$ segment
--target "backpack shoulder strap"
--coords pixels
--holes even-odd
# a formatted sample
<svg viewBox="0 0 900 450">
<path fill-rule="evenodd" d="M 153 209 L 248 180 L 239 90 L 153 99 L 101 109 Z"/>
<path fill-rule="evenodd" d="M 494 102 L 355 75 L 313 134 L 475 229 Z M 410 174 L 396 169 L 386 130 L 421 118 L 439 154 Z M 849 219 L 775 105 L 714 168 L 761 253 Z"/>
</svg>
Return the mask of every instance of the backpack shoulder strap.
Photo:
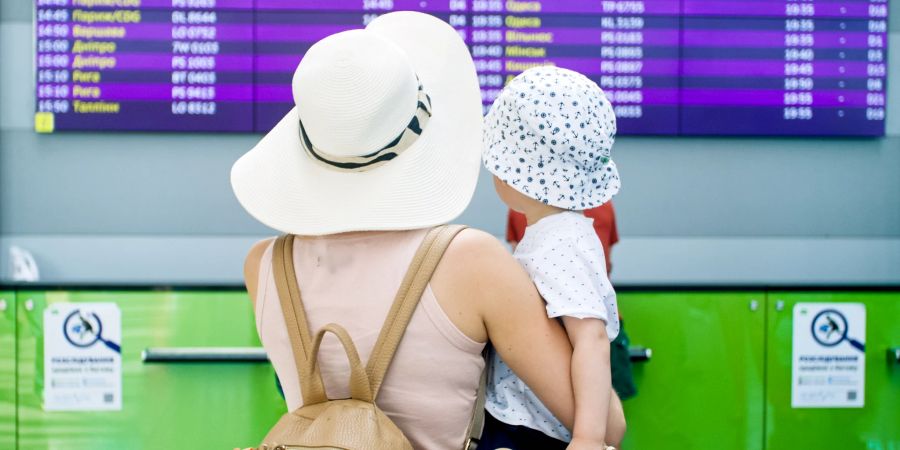
<svg viewBox="0 0 900 450">
<path fill-rule="evenodd" d="M 403 280 L 367 363 L 367 373 L 372 386 L 372 398 L 377 398 L 378 392 L 395 353 L 422 295 L 445 251 L 453 239 L 466 227 L 459 225 L 442 225 L 434 228 L 428 232 L 416 253 Z"/>
<path fill-rule="evenodd" d="M 272 261 L 274 278 L 287 329 L 291 342 L 304 406 L 328 401 L 321 375 L 317 367 L 313 365 L 314 360 L 313 343 L 295 272 L 293 257 L 294 235 L 282 235 L 275 241 Z"/>
</svg>

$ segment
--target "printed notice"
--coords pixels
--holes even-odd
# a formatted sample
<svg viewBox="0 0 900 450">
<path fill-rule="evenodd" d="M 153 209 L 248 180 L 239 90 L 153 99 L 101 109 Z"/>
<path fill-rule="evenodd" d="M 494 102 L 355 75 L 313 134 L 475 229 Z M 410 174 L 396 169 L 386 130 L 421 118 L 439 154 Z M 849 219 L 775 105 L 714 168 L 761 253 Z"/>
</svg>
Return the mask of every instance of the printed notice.
<svg viewBox="0 0 900 450">
<path fill-rule="evenodd" d="M 44 313 L 44 409 L 50 411 L 97 411 L 122 410 L 121 334 L 121 317 L 119 307 L 114 303 L 57 303 L 49 306 Z"/>
<path fill-rule="evenodd" d="M 866 313 L 864 303 L 799 303 L 794 306 L 793 317 L 792 408 L 860 408 L 864 406 Z"/>
</svg>

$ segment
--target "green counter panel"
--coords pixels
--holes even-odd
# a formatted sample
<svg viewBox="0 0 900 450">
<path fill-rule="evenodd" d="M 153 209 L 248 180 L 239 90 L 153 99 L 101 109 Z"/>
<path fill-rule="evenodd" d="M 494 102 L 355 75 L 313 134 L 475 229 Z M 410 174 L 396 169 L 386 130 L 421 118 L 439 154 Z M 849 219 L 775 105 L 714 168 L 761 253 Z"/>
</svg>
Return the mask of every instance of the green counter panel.
<svg viewBox="0 0 900 450">
<path fill-rule="evenodd" d="M 143 363 L 141 353 L 146 347 L 238 347 L 259 346 L 250 304 L 245 293 L 233 292 L 18 292 L 18 448 L 22 450 L 223 449 L 255 446 L 284 411 L 285 405 L 276 390 L 272 367 L 266 363 L 181 363 L 177 364 Z M 116 302 L 120 308 L 122 320 L 123 409 L 116 412 L 47 412 L 42 409 L 43 375 L 43 310 L 55 302 Z"/>
<path fill-rule="evenodd" d="M 634 366 L 638 395 L 624 404 L 629 426 L 623 449 L 725 449 L 762 450 L 763 433 L 765 294 L 755 292 L 708 292 L 656 293 L 624 292 L 619 294 L 619 307 L 633 346 L 643 346 L 652 349 L 652 359 Z"/>
<path fill-rule="evenodd" d="M 16 334 L 16 310 L 15 293 L 7 291 L 0 291 L 0 449 L 14 449 L 16 445 L 16 392 L 15 388 L 16 372 L 16 346 L 15 342 Z"/>
<path fill-rule="evenodd" d="M 815 448 L 900 450 L 900 365 L 886 362 L 886 348 L 900 346 L 900 293 L 822 293 L 700 292 L 622 292 L 618 301 L 633 345 L 652 349 L 651 361 L 635 364 L 639 396 L 625 403 L 629 429 L 623 449 L 687 448 L 695 449 L 788 450 Z M 284 403 L 276 391 L 271 366 L 259 363 L 199 364 L 147 364 L 141 361 L 141 351 L 148 347 L 258 347 L 250 305 L 244 292 L 113 291 L 103 292 L 0 292 L 8 306 L 0 319 L 0 449 L 55 450 L 158 449 L 227 449 L 255 445 L 284 410 Z M 43 310 L 53 302 L 116 302 L 122 312 L 123 410 L 116 412 L 47 412 L 42 409 L 43 375 Z M 867 366 L 866 407 L 858 410 L 790 408 L 791 314 L 793 303 L 800 302 L 864 302 L 867 309 Z"/>
<path fill-rule="evenodd" d="M 900 347 L 900 293 L 864 292 L 831 293 L 817 292 L 796 292 L 784 293 L 774 292 L 769 294 L 769 312 L 767 361 L 766 450 L 823 449 L 827 448 L 861 450 L 900 450 L 900 366 L 894 361 L 889 361 L 886 355 L 888 348 Z M 845 409 L 834 408 L 820 409 L 795 409 L 791 407 L 792 321 L 793 305 L 799 302 L 831 302 L 864 303 L 866 307 L 866 367 L 865 408 Z"/>
</svg>

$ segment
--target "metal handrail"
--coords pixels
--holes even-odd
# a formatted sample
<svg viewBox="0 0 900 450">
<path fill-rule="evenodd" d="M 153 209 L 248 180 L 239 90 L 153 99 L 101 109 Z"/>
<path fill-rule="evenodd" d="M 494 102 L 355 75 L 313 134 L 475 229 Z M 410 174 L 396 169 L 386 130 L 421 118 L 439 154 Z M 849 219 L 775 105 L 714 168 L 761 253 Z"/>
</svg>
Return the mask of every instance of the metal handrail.
<svg viewBox="0 0 900 450">
<path fill-rule="evenodd" d="M 640 347 L 629 347 L 629 357 L 632 362 L 646 362 L 650 360 L 652 355 L 652 351 L 650 348 Z"/>
<path fill-rule="evenodd" d="M 218 363 L 249 362 L 267 362 L 268 358 L 264 349 L 260 347 L 190 347 L 168 348 L 158 347 L 160 348 L 147 348 L 142 353 L 142 360 L 146 363 L 166 363 L 189 362 Z"/>
<path fill-rule="evenodd" d="M 261 347 L 155 347 L 145 349 L 141 354 L 143 363 L 188 363 L 192 362 L 215 363 L 249 362 L 256 363 L 269 362 L 265 350 Z M 641 347 L 630 347 L 629 352 L 629 359 L 634 362 L 644 362 L 649 361 L 652 355 L 652 349 Z"/>
</svg>

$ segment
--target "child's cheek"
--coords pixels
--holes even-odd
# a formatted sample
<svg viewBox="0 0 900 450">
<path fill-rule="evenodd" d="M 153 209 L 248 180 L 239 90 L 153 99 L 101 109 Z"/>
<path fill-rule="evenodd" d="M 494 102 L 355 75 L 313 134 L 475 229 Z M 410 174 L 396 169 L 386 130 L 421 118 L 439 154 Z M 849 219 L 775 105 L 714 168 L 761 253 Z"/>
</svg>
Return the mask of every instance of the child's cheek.
<svg viewBox="0 0 900 450">
<path fill-rule="evenodd" d="M 506 183 L 501 180 L 496 176 L 493 176 L 493 180 L 494 186 L 496 192 L 503 202 L 510 206 L 510 202 L 508 190 L 509 188 Z"/>
</svg>

